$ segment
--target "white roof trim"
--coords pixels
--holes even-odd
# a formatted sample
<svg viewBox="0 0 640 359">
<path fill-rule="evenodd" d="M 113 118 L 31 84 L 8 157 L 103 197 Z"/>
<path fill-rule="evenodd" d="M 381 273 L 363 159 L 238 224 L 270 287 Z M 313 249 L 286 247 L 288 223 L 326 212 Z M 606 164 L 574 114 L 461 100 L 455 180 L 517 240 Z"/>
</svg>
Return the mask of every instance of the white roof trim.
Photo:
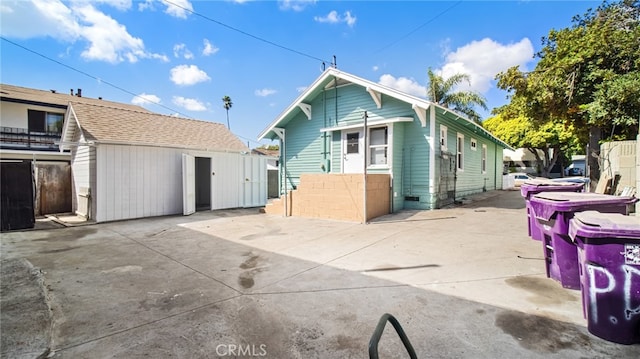
<svg viewBox="0 0 640 359">
<path fill-rule="evenodd" d="M 433 106 L 442 110 L 451 112 L 451 110 L 441 105 L 432 102 L 425 99 L 414 96 L 393 88 L 382 85 L 350 74 L 332 67 L 329 68 L 320 76 L 291 104 L 265 129 L 258 135 L 258 140 L 262 139 L 270 132 L 292 111 L 297 108 L 299 104 L 323 82 L 330 76 L 336 77 L 372 90 L 378 93 L 386 95 L 415 106 L 426 109 Z M 506 148 L 511 149 L 512 147 L 493 135 L 485 129 L 468 118 L 457 116 L 461 119 L 476 127 L 488 136 L 492 138 Z"/>
<path fill-rule="evenodd" d="M 378 109 L 381 109 L 382 107 L 382 98 L 381 93 L 376 91 L 370 87 L 366 87 L 366 91 L 369 93 L 376 104 Z"/>
<path fill-rule="evenodd" d="M 392 118 L 380 120 L 368 121 L 367 126 L 369 127 L 398 122 L 411 122 L 415 119 L 412 117 L 396 117 Z M 320 129 L 320 132 L 324 132 L 339 131 L 347 129 L 361 128 L 364 127 L 364 122 L 360 122 L 358 123 L 340 126 L 325 128 Z"/>
</svg>

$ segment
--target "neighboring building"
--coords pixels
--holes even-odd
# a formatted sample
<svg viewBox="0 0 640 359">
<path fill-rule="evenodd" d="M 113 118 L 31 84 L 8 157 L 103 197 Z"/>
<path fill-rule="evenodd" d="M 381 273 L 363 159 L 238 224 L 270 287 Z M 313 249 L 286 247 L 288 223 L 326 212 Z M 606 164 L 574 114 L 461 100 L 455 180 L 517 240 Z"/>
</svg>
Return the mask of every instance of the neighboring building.
<svg viewBox="0 0 640 359">
<path fill-rule="evenodd" d="M 638 143 L 635 139 L 634 140 L 618 141 L 605 142 L 600 145 L 600 178 L 597 186 L 604 191 L 600 193 L 606 193 L 619 195 L 626 189 L 625 195 L 633 194 L 637 193 L 637 173 L 640 166 L 640 161 L 638 158 Z M 628 192 L 632 189 L 632 193 Z"/>
<path fill-rule="evenodd" d="M 530 150 L 523 148 L 516 148 L 518 149 L 510 150 L 506 149 L 503 154 L 503 158 L 505 169 L 504 173 L 510 173 L 514 172 L 521 173 L 525 173 L 535 175 L 539 173 L 538 162 L 535 156 Z M 544 158 L 542 151 L 538 150 L 541 158 Z"/>
<path fill-rule="evenodd" d="M 182 213 L 189 214 L 199 210 L 262 206 L 266 204 L 266 158 L 249 155 L 249 149 L 222 124 L 161 115 L 144 111 L 112 107 L 105 104 L 91 104 L 72 101 L 69 105 L 62 135 L 61 150 L 70 150 L 73 179 L 73 211 L 98 222 Z"/>
<path fill-rule="evenodd" d="M 37 215 L 67 212 L 71 211 L 71 186 L 70 153 L 58 151 L 64 119 L 69 102 L 96 103 L 142 111 L 147 111 L 137 106 L 81 97 L 80 88 L 74 95 L 74 89 L 67 93 L 60 93 L 53 90 L 44 91 L 5 84 L 0 84 L 0 161 L 7 170 L 11 167 L 13 173 L 3 177 L 2 190 L 3 213 L 7 214 L 20 212 L 14 208 L 21 207 L 20 213 L 32 212 Z M 10 228 L 16 228 L 7 223 Z"/>
<path fill-rule="evenodd" d="M 267 156 L 267 163 L 268 185 L 268 198 L 275 198 L 279 197 L 279 169 L 278 171 L 280 151 L 279 150 L 275 150 L 259 147 L 252 149 L 252 154 L 263 156 Z"/>
<path fill-rule="evenodd" d="M 363 174 L 366 157 L 367 174 L 387 176 L 388 180 L 377 178 L 377 183 L 388 183 L 388 189 L 379 189 L 376 201 L 386 198 L 390 212 L 406 209 L 432 209 L 442 207 L 468 195 L 502 187 L 502 151 L 509 146 L 463 115 L 431 102 L 335 69 L 330 67 L 317 79 L 259 135 L 259 139 L 279 139 L 282 152 L 281 170 L 286 168 L 281 185 L 283 193 L 300 187 L 302 176 L 325 174 Z M 352 195 L 327 189 L 326 195 L 337 201 L 348 200 L 336 197 Z M 311 179 L 314 194 L 320 191 L 323 185 L 321 176 Z M 327 217 L 322 211 L 332 212 L 330 203 L 326 209 L 316 209 L 316 216 Z M 328 187 L 335 186 L 334 179 L 325 178 Z M 366 144 L 364 124 L 367 113 Z M 296 203 L 289 202 L 295 213 Z M 320 206 L 309 201 L 306 206 Z"/>
</svg>

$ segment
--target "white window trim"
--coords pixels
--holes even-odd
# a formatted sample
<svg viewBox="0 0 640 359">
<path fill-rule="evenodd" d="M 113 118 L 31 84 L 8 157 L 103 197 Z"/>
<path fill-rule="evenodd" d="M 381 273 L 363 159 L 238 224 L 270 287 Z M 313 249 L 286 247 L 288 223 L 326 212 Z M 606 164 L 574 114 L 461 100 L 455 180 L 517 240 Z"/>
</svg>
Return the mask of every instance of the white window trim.
<svg viewBox="0 0 640 359">
<path fill-rule="evenodd" d="M 365 150 L 367 151 L 367 169 L 388 169 L 392 168 L 393 154 L 393 124 L 389 123 L 388 125 L 384 126 L 380 126 L 368 127 L 367 142 L 368 142 Z M 370 135 L 372 129 L 384 128 L 387 127 L 387 142 L 386 146 L 387 150 L 387 164 L 371 164 L 371 158 L 370 151 L 371 147 L 370 140 L 371 136 Z M 384 147 L 382 146 L 375 146 L 378 147 Z"/>
<path fill-rule="evenodd" d="M 457 171 L 462 172 L 464 172 L 464 135 L 460 133 L 457 133 L 457 135 L 456 140 L 457 138 L 456 147 L 456 161 Z"/>
<path fill-rule="evenodd" d="M 440 125 L 440 145 L 441 151 L 447 151 L 448 149 L 448 142 L 447 135 L 448 137 L 447 127 L 443 125 Z"/>
<path fill-rule="evenodd" d="M 481 163 L 481 168 L 482 174 L 486 174 L 487 172 L 487 159 L 488 151 L 487 146 L 486 144 L 482 144 Z"/>
<path fill-rule="evenodd" d="M 472 151 L 477 151 L 477 140 L 475 138 L 471 138 L 470 141 L 470 147 Z"/>
</svg>

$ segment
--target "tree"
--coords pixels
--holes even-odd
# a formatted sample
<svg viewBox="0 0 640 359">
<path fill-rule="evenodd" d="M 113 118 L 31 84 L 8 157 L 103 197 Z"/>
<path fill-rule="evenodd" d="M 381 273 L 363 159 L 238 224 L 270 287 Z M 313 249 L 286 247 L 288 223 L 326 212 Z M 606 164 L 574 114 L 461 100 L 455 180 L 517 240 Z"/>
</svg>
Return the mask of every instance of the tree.
<svg viewBox="0 0 640 359">
<path fill-rule="evenodd" d="M 458 73 L 446 79 L 432 71 L 429 67 L 427 72 L 429 80 L 427 88 L 427 99 L 443 106 L 464 114 L 479 124 L 482 117 L 474 110 L 474 105 L 478 105 L 487 111 L 486 99 L 478 93 L 471 91 L 454 91 L 454 88 L 462 82 L 470 83 L 470 75 Z"/>
<path fill-rule="evenodd" d="M 497 137 L 515 147 L 528 149 L 535 157 L 537 162 L 540 166 L 540 174 L 544 177 L 549 177 L 550 171 L 558 162 L 562 158 L 568 157 L 579 149 L 579 142 L 575 134 L 575 129 L 571 125 L 567 127 L 560 123 L 549 121 L 543 123 L 532 121 L 522 115 L 515 117 L 505 118 L 501 115 L 497 115 L 484 121 L 483 126 Z"/>
<path fill-rule="evenodd" d="M 640 8 L 638 0 L 626 0 L 616 3 L 605 2 L 595 10 L 589 10 L 582 16 L 575 16 L 572 20 L 573 25 L 569 28 L 551 31 L 542 41 L 543 49 L 535 56 L 540 59 L 533 72 L 524 73 L 516 67 L 498 75 L 498 87 L 508 91 L 511 103 L 494 111 L 508 118 L 521 114 L 538 123 L 550 121 L 567 126 L 573 126 L 582 146 L 589 144 L 590 152 L 588 156 L 592 185 L 599 180 L 598 152 L 600 139 L 633 139 L 637 134 L 640 115 L 640 38 Z"/>
<path fill-rule="evenodd" d="M 223 103 L 223 107 L 225 108 L 226 112 L 227 122 L 227 126 L 230 131 L 229 116 L 229 109 L 231 109 L 233 104 L 231 99 L 229 96 L 225 95 L 222 99 Z"/>
</svg>

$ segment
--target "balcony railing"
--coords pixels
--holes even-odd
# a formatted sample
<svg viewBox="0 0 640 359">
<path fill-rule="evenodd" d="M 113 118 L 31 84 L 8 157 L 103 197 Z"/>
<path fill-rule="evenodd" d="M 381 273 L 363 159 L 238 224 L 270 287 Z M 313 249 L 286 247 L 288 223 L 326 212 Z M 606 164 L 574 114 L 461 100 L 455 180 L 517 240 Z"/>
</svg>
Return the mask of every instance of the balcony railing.
<svg viewBox="0 0 640 359">
<path fill-rule="evenodd" d="M 6 127 L 2 126 L 0 129 L 0 147 L 6 149 L 28 149 L 48 151 L 58 151 L 59 147 L 55 143 L 60 141 L 62 133 L 54 132 L 30 131 L 25 128 Z"/>
</svg>

